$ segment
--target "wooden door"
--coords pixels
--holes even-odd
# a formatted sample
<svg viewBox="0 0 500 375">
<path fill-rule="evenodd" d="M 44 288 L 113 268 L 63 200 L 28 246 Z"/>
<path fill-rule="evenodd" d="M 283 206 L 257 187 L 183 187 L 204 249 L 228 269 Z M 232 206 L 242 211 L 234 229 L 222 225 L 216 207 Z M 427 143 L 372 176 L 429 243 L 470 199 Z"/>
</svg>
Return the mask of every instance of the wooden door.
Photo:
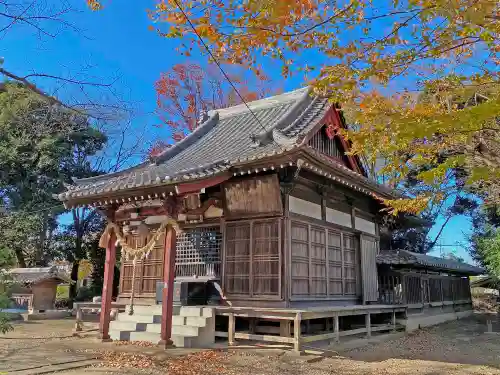
<svg viewBox="0 0 500 375">
<path fill-rule="evenodd" d="M 362 287 L 363 303 L 370 302 L 374 302 L 378 301 L 378 284 L 376 259 L 378 248 L 377 239 L 367 236 L 361 235 L 361 267 Z"/>
</svg>

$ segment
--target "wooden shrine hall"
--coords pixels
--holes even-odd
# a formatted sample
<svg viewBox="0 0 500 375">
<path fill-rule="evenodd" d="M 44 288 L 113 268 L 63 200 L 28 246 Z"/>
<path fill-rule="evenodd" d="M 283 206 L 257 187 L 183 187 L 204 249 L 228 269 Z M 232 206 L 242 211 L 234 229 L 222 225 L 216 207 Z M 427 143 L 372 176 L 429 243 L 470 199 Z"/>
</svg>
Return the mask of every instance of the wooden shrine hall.
<svg viewBox="0 0 500 375">
<path fill-rule="evenodd" d="M 332 316 L 332 337 L 339 337 L 343 328 L 339 316 L 364 314 L 370 327 L 370 315 L 367 311 L 392 313 L 392 327 L 395 328 L 395 313 L 403 311 L 402 306 L 379 305 L 377 262 L 382 200 L 396 197 L 392 191 L 368 178 L 358 157 L 345 155 L 350 147 L 338 131 L 345 126 L 341 110 L 326 98 L 316 97 L 306 88 L 241 105 L 210 111 L 202 117 L 196 130 L 174 145 L 139 165 L 116 173 L 75 181 L 68 191 L 57 196 L 68 207 L 94 206 L 106 216 L 109 224 L 101 240 L 106 249 L 106 262 L 100 326 L 102 339 L 109 339 L 110 312 L 113 274 L 116 260 L 116 244 L 122 253 L 118 302 L 130 302 L 132 314 L 143 306 L 161 305 L 161 342 L 168 343 L 172 334 L 172 316 L 176 305 L 194 305 L 215 306 L 216 312 L 229 317 L 229 343 L 236 337 L 234 317 L 280 316 L 291 322 L 281 342 L 299 343 L 301 320 Z M 291 323 L 295 329 L 294 338 L 289 338 Z"/>
</svg>

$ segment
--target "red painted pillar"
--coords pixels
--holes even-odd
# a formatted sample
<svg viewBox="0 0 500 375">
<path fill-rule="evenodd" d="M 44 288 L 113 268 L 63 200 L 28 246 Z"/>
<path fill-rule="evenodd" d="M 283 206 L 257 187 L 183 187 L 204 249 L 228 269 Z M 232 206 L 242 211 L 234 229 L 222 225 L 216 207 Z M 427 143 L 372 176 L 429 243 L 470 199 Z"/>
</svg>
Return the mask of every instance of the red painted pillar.
<svg viewBox="0 0 500 375">
<path fill-rule="evenodd" d="M 116 260 L 116 236 L 113 232 L 110 236 L 106 250 L 104 279 L 101 303 L 100 324 L 100 338 L 104 341 L 110 341 L 109 332 L 110 319 L 112 295 L 113 289 L 114 271 Z"/>
<path fill-rule="evenodd" d="M 161 335 L 160 345 L 168 346 L 171 345 L 172 318 L 173 312 L 173 292 L 175 273 L 176 241 L 176 233 L 173 227 L 169 225 L 166 230 L 164 245 L 164 265 L 163 280 L 162 303 Z"/>
</svg>

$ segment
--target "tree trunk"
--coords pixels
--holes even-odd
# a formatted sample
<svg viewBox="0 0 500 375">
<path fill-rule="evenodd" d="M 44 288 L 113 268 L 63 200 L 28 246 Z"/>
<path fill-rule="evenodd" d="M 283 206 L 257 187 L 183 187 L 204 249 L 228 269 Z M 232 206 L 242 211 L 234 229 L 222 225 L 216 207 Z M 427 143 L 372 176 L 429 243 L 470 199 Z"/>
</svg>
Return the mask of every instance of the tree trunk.
<svg viewBox="0 0 500 375">
<path fill-rule="evenodd" d="M 72 282 L 69 288 L 69 298 L 72 303 L 76 297 L 77 293 L 78 270 L 79 268 L 79 260 L 75 260 L 72 262 L 71 277 Z"/>
<path fill-rule="evenodd" d="M 15 249 L 15 254 L 17 259 L 18 267 L 22 268 L 26 268 L 26 262 L 24 256 L 24 255 L 21 249 Z"/>
</svg>

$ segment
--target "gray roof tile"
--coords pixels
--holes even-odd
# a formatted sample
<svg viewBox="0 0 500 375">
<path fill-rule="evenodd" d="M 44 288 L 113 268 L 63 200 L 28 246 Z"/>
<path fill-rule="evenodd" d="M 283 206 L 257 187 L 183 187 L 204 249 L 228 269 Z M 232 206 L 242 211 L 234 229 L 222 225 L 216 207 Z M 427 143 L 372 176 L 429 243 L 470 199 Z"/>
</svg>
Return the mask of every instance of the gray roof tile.
<svg viewBox="0 0 500 375">
<path fill-rule="evenodd" d="M 453 271 L 471 275 L 478 275 L 484 273 L 484 269 L 475 266 L 450 259 L 442 258 L 424 254 L 416 253 L 405 250 L 383 250 L 377 256 L 377 263 L 379 264 L 425 266 L 441 270 Z"/>
<path fill-rule="evenodd" d="M 24 283 L 32 284 L 33 283 L 37 283 L 49 279 L 55 279 L 60 280 L 63 282 L 71 282 L 70 277 L 66 274 L 59 271 L 54 265 L 53 267 L 33 268 L 14 268 L 8 271 L 8 273 L 11 277 L 13 282 Z"/>
</svg>

